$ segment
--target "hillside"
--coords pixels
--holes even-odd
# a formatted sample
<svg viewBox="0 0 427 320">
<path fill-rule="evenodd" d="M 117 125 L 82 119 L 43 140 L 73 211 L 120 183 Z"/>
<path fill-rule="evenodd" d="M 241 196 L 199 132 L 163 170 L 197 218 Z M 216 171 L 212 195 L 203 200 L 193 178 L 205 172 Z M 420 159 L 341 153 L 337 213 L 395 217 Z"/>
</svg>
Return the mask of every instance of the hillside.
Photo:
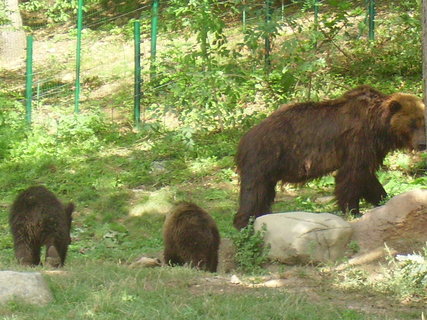
<svg viewBox="0 0 427 320">
<path fill-rule="evenodd" d="M 417 1 L 392 2 L 378 6 L 374 41 L 368 41 L 364 7 L 353 5 L 351 1 L 322 3 L 316 29 L 312 9 L 306 2 L 288 3 L 282 11 L 282 2 L 275 0 L 272 22 L 265 24 L 260 1 L 254 1 L 243 31 L 242 12 L 234 5 L 228 4 L 199 6 L 182 6 L 182 1 L 174 0 L 160 10 L 155 76 L 151 76 L 150 53 L 150 5 L 147 1 L 137 6 L 110 7 L 107 1 L 89 2 L 83 31 L 82 48 L 80 112 L 74 115 L 75 48 L 76 42 L 73 14 L 66 22 L 47 21 L 30 10 L 25 14 L 34 39 L 34 69 L 32 125 L 25 124 L 25 65 L 2 66 L 0 73 L 0 264 L 2 270 L 41 271 L 54 292 L 54 302 L 46 307 L 30 306 L 17 301 L 0 307 L 0 315 L 5 319 L 166 319 L 421 319 L 427 296 L 418 293 L 403 297 L 399 290 L 368 285 L 366 280 L 378 272 L 380 266 L 337 272 L 330 266 L 273 266 L 256 275 L 240 269 L 210 274 L 185 268 L 140 269 L 130 265 L 140 256 L 161 257 L 163 248 L 162 227 L 165 216 L 175 201 L 193 201 L 210 213 L 217 223 L 222 239 L 229 239 L 237 235 L 232 223 L 238 204 L 239 183 L 234 161 L 237 145 L 243 133 L 284 103 L 333 98 L 358 85 L 369 84 L 386 93 L 401 91 L 421 96 L 422 88 L 419 10 Z M 16 264 L 8 221 L 9 207 L 18 192 L 33 184 L 44 184 L 63 200 L 76 203 L 66 267 L 58 271 L 46 267 L 26 268 Z M 330 212 L 344 217 L 334 201 L 324 203 L 318 200 L 334 194 L 334 176 L 326 176 L 303 185 L 285 185 L 277 188 L 273 212 L 293 211 Z M 377 175 L 390 197 L 411 189 L 426 188 L 426 153 L 395 152 L 388 156 Z M 134 127 L 133 18 L 141 19 L 142 76 L 141 127 Z M 234 273 L 246 282 L 258 283 L 270 278 L 281 278 L 287 281 L 283 288 L 240 286 L 229 282 Z M 268 71 L 265 62 L 265 30 L 272 36 Z M 372 205 L 362 202 L 361 211 L 366 212 Z"/>
</svg>

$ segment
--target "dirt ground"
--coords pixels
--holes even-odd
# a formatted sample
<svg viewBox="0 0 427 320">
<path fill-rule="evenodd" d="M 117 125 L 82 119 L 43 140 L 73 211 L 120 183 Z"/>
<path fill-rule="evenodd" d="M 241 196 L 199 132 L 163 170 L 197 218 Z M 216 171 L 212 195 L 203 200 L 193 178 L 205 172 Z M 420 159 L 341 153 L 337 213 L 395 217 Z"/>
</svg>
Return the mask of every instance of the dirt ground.
<svg viewBox="0 0 427 320">
<path fill-rule="evenodd" d="M 207 285 L 212 292 L 240 292 L 243 290 L 255 290 L 253 288 L 266 287 L 272 290 L 278 290 L 282 292 L 301 295 L 309 301 L 318 304 L 331 304 L 342 309 L 350 309 L 366 313 L 379 318 L 394 319 L 398 320 L 403 319 L 422 319 L 422 313 L 427 316 L 427 308 L 425 302 L 420 302 L 404 303 L 386 295 L 368 291 L 342 290 L 334 286 L 333 275 L 319 271 L 318 267 L 306 266 L 302 266 L 292 267 L 288 266 L 283 273 L 273 273 L 268 276 L 254 278 L 246 277 L 239 278 L 240 282 L 237 283 L 236 276 L 221 274 L 213 277 L 203 278 L 197 283 L 191 286 L 191 290 L 195 293 L 206 290 Z"/>
<path fill-rule="evenodd" d="M 427 313 L 427 301 L 400 301 L 397 297 L 377 291 L 369 287 L 360 286 L 356 287 L 351 285 L 351 278 L 345 279 L 350 274 L 356 274 L 361 271 L 370 279 L 377 279 L 381 282 L 381 270 L 388 264 L 384 254 L 374 251 L 371 256 L 365 256 L 358 260 L 352 265 L 348 262 L 340 265 L 326 266 L 300 265 L 293 266 L 274 263 L 266 265 L 267 275 L 259 276 L 251 276 L 239 273 L 234 262 L 234 249 L 231 239 L 222 239 L 219 257 L 218 273 L 208 277 L 204 272 L 203 276 L 191 283 L 189 289 L 195 294 L 204 292 L 223 293 L 243 292 L 260 288 L 279 291 L 284 293 L 300 295 L 308 301 L 318 304 L 334 305 L 338 308 L 359 311 L 380 319 L 399 320 L 404 319 L 425 320 Z M 162 260 L 162 255 L 160 251 L 155 257 Z"/>
</svg>

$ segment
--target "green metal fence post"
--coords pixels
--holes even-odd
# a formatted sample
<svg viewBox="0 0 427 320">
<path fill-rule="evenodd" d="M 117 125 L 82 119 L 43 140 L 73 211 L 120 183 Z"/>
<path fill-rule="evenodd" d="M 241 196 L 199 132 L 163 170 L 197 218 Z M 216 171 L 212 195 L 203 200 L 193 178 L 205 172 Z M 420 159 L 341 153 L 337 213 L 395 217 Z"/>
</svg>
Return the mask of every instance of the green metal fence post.
<svg viewBox="0 0 427 320">
<path fill-rule="evenodd" d="M 319 0 L 314 0 L 314 29 L 315 35 L 314 48 L 317 48 L 317 37 L 318 25 L 319 7 Z"/>
<path fill-rule="evenodd" d="M 159 4 L 159 0 L 153 0 L 152 3 L 152 9 L 151 30 L 151 55 L 150 76 L 151 80 L 155 77 L 156 69 L 155 65 L 156 59 L 157 36 L 158 28 L 158 18 Z"/>
<path fill-rule="evenodd" d="M 282 0 L 281 3 L 281 19 L 282 23 L 284 21 L 284 17 L 285 7 L 284 0 Z"/>
<path fill-rule="evenodd" d="M 318 22 L 319 8 L 319 0 L 314 0 L 314 22 L 317 29 Z"/>
<path fill-rule="evenodd" d="M 75 104 L 74 111 L 75 113 L 79 113 L 79 109 L 80 93 L 81 90 L 80 85 L 80 78 L 81 56 L 81 45 L 83 18 L 83 0 L 78 0 L 77 24 L 77 34 L 76 57 L 76 68 L 75 91 Z"/>
<path fill-rule="evenodd" d="M 26 41 L 27 44 L 26 49 L 26 115 L 25 117 L 28 124 L 31 124 L 32 112 L 32 99 L 33 73 L 32 67 L 33 53 L 33 36 L 29 35 L 31 36 L 27 36 Z"/>
<path fill-rule="evenodd" d="M 265 70 L 268 74 L 269 73 L 271 65 L 270 53 L 271 53 L 270 29 L 270 24 L 272 19 L 271 4 L 271 0 L 265 0 L 265 11 L 266 9 L 265 16 Z"/>
<path fill-rule="evenodd" d="M 247 10 L 246 4 L 246 0 L 243 0 L 242 3 L 242 17 L 243 31 L 246 31 L 246 8 Z"/>
<path fill-rule="evenodd" d="M 375 0 L 368 0 L 368 19 L 369 19 L 368 23 L 369 29 L 369 33 L 368 37 L 370 41 L 373 41 L 375 37 L 374 28 L 375 30 L 375 17 L 376 13 L 375 4 Z"/>
<path fill-rule="evenodd" d="M 134 122 L 136 127 L 139 128 L 140 126 L 140 113 L 141 91 L 141 51 L 140 28 L 140 22 L 135 20 L 134 25 L 134 61 L 135 59 L 134 66 Z"/>
</svg>

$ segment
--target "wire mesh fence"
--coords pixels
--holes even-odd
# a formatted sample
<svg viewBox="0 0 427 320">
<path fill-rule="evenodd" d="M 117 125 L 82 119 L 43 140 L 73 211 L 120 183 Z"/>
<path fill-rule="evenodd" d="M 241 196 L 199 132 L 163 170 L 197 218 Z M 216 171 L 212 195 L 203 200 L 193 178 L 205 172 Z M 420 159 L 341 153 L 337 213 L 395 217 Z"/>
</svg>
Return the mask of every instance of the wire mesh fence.
<svg viewBox="0 0 427 320">
<path fill-rule="evenodd" d="M 224 65 L 221 61 L 232 57 L 236 63 L 249 63 L 252 68 L 267 73 L 275 68 L 278 57 L 269 57 L 275 49 L 290 46 L 289 37 L 296 37 L 295 42 L 302 42 L 300 34 L 315 40 L 310 43 L 311 50 L 319 50 L 320 31 L 316 29 L 325 4 L 316 0 L 307 1 L 263 0 L 193 1 L 194 5 L 178 6 L 176 1 L 129 2 L 126 6 L 114 5 L 106 1 L 84 6 L 83 0 L 71 3 L 59 21 L 45 19 L 28 8 L 24 8 L 24 25 L 34 38 L 33 55 L 27 55 L 27 64 L 31 62 L 31 70 L 27 68 L 27 77 L 31 72 L 31 84 L 27 78 L 26 96 L 22 89 L 25 82 L 23 77 L 13 90 L 22 93 L 21 101 L 27 105 L 27 121 L 32 107 L 58 110 L 69 113 L 90 110 L 103 110 L 112 120 L 133 119 L 134 123 L 165 115 L 169 110 L 190 117 L 196 112 L 190 108 L 199 108 L 208 115 L 219 111 L 215 107 L 226 99 L 231 106 L 239 89 L 231 87 L 242 85 L 243 80 L 250 81 L 253 76 L 241 70 L 236 71 L 230 63 Z M 373 0 L 358 3 L 360 20 L 369 30 L 369 39 L 374 39 L 375 4 Z M 338 27 L 338 22 L 329 34 L 349 31 Z M 180 97 L 183 87 L 195 87 L 186 94 Z M 283 76 L 281 83 L 300 81 Z M 302 13 L 313 18 L 301 22 Z M 135 21 L 140 22 L 140 31 L 135 32 Z M 199 106 L 192 105 L 191 101 L 196 95 Z M 143 111 L 137 110 L 141 100 Z M 322 36 L 323 42 L 333 41 Z M 277 40 L 279 35 L 288 42 Z M 242 61 L 241 56 L 252 57 Z M 218 115 L 212 114 L 213 119 L 218 119 Z M 167 94 L 174 98 L 166 99 Z M 203 88 L 201 83 L 209 87 Z"/>
</svg>

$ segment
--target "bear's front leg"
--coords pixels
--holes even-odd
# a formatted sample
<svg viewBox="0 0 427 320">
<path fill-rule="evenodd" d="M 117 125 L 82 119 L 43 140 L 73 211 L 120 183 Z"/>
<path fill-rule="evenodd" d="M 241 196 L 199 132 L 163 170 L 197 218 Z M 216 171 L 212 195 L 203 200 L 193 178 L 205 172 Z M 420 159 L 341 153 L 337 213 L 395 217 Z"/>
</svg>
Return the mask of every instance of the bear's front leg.
<svg viewBox="0 0 427 320">
<path fill-rule="evenodd" d="M 239 230 L 247 226 L 251 216 L 256 217 L 271 213 L 271 207 L 275 197 L 275 190 L 276 182 L 273 182 L 264 177 L 257 179 L 250 176 L 248 177 L 241 173 L 239 205 L 238 211 L 234 218 L 233 224 L 235 228 Z"/>
<path fill-rule="evenodd" d="M 360 215 L 359 205 L 359 201 L 362 197 L 362 195 L 364 190 L 363 181 L 360 174 L 341 168 L 337 173 L 335 177 L 335 196 L 340 210 L 344 213 L 350 212 L 352 214 L 356 215 Z"/>
</svg>

